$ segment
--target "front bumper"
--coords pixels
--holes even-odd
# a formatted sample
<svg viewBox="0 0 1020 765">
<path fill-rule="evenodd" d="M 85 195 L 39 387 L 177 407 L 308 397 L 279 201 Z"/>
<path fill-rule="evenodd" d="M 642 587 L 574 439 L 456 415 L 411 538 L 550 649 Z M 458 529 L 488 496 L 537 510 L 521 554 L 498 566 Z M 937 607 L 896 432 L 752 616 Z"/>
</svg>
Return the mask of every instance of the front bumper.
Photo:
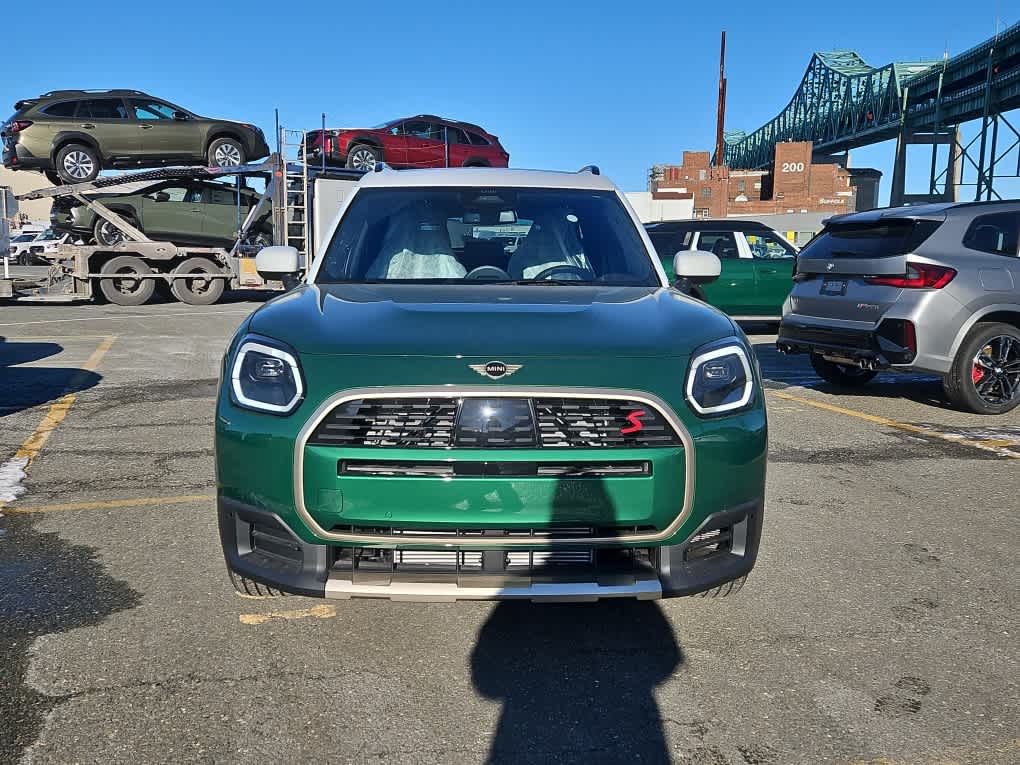
<svg viewBox="0 0 1020 765">
<path fill-rule="evenodd" d="M 526 565 L 518 564 L 521 554 L 500 547 L 497 540 L 468 560 L 461 551 L 445 549 L 358 548 L 303 542 L 279 516 L 221 495 L 218 501 L 219 529 L 227 566 L 235 573 L 286 592 L 316 597 L 438 601 L 520 599 L 539 601 L 587 601 L 608 598 L 652 599 L 688 595 L 709 590 L 747 574 L 754 566 L 760 539 L 764 504 L 761 498 L 708 516 L 682 543 L 645 548 L 592 547 L 588 561 L 575 545 L 564 557 L 524 553 L 530 559 Z"/>
</svg>

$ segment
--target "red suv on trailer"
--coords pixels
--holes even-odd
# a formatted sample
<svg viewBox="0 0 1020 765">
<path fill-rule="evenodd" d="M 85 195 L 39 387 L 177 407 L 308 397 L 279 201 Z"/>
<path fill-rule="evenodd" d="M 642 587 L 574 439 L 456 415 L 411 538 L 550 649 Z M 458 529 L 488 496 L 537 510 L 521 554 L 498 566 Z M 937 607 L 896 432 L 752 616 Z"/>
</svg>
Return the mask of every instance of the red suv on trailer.
<svg viewBox="0 0 1020 765">
<path fill-rule="evenodd" d="M 380 161 L 397 168 L 460 167 L 508 167 L 509 155 L 496 137 L 474 124 L 446 119 L 431 115 L 418 115 L 413 117 L 397 119 L 373 128 L 351 128 L 310 131 L 306 136 L 304 154 L 309 164 L 322 163 L 324 153 L 327 166 L 345 166 L 352 169 L 371 170 Z"/>
</svg>

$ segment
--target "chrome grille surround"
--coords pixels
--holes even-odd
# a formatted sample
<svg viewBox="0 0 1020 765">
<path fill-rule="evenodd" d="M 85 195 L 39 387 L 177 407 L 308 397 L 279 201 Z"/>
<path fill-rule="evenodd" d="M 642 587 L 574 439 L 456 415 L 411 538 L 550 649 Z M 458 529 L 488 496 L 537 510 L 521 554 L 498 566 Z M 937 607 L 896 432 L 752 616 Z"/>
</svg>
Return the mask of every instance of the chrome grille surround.
<svg viewBox="0 0 1020 765">
<path fill-rule="evenodd" d="M 304 503 L 304 452 L 311 435 L 326 416 L 335 408 L 347 402 L 362 399 L 388 399 L 434 397 L 475 398 L 531 398 L 554 397 L 576 399 L 628 401 L 638 402 L 655 410 L 672 428 L 681 440 L 685 458 L 685 487 L 683 504 L 676 518 L 662 530 L 613 537 L 579 538 L 549 536 L 545 541 L 560 546 L 609 544 L 614 545 L 638 545 L 666 540 L 674 535 L 692 510 L 695 485 L 695 451 L 693 439 L 683 423 L 663 400 L 647 392 L 621 389 L 549 387 L 479 387 L 450 385 L 446 386 L 404 386 L 388 388 L 360 388 L 341 391 L 324 400 L 302 427 L 295 442 L 293 472 L 295 511 L 311 531 L 323 541 L 372 545 L 402 545 L 424 543 L 459 549 L 472 546 L 464 537 L 447 537 L 409 532 L 394 536 L 363 536 L 355 533 L 335 532 L 324 529 L 312 516 Z M 534 539 L 523 537 L 500 537 L 498 544 L 501 548 L 534 545 Z"/>
</svg>

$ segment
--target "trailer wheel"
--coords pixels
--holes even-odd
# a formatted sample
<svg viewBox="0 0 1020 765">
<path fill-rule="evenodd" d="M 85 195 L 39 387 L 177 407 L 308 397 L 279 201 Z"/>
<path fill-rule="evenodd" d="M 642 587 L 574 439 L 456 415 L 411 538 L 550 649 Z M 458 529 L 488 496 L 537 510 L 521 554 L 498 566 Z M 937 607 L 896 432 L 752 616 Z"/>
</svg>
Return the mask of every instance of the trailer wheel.
<svg viewBox="0 0 1020 765">
<path fill-rule="evenodd" d="M 131 256 L 120 256 L 107 261 L 100 269 L 102 276 L 99 281 L 99 289 L 104 298 L 114 304 L 125 306 L 135 306 L 144 304 L 150 299 L 155 289 L 155 281 L 151 279 L 137 278 L 136 275 L 151 273 L 151 269 L 139 258 Z"/>
<path fill-rule="evenodd" d="M 222 273 L 220 268 L 209 259 L 198 257 L 192 257 L 182 262 L 173 272 L 173 279 L 171 289 L 172 294 L 181 302 L 192 305 L 210 305 L 216 302 L 222 296 L 225 286 L 225 280 L 210 275 Z"/>
</svg>

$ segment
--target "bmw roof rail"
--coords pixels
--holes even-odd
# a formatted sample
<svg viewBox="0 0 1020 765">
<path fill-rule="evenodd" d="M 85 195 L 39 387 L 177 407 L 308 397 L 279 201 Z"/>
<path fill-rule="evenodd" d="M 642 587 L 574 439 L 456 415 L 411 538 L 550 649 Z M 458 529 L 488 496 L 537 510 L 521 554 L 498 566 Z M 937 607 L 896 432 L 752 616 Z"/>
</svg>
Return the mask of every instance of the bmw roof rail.
<svg viewBox="0 0 1020 765">
<path fill-rule="evenodd" d="M 581 173 L 587 172 L 593 175 L 600 175 L 600 170 L 598 166 L 593 164 L 589 164 L 581 168 L 576 172 Z"/>
</svg>

